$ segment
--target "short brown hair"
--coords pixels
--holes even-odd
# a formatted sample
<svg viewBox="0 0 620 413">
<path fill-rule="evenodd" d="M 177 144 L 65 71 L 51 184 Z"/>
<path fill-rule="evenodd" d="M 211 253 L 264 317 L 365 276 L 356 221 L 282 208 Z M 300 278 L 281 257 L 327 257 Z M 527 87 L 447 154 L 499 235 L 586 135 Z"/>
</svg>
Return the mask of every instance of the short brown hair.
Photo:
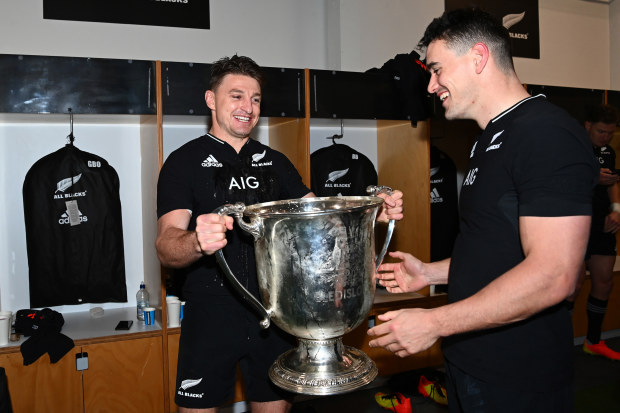
<svg viewBox="0 0 620 413">
<path fill-rule="evenodd" d="M 262 88 L 264 83 L 264 75 L 259 65 L 255 61 L 248 57 L 235 54 L 231 57 L 224 57 L 214 62 L 211 68 L 211 77 L 209 83 L 210 90 L 215 90 L 221 83 L 224 77 L 229 74 L 234 74 L 245 75 L 254 78 Z"/>
</svg>

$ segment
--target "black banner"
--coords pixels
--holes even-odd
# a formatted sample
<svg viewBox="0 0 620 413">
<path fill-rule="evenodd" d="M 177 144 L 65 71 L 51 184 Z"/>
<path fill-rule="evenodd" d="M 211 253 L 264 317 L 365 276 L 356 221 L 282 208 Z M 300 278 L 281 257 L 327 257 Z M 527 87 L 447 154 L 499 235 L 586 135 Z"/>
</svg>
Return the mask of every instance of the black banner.
<svg viewBox="0 0 620 413">
<path fill-rule="evenodd" d="M 445 10 L 447 11 L 467 7 L 476 6 L 501 20 L 510 33 L 512 41 L 512 52 L 514 57 L 520 57 L 540 59 L 540 45 L 539 22 L 538 0 L 504 0 L 500 1 L 494 0 L 445 0 Z"/>
<path fill-rule="evenodd" d="M 82 21 L 144 25 L 206 29 L 210 29 L 209 0 L 43 0 L 43 19 Z"/>
</svg>

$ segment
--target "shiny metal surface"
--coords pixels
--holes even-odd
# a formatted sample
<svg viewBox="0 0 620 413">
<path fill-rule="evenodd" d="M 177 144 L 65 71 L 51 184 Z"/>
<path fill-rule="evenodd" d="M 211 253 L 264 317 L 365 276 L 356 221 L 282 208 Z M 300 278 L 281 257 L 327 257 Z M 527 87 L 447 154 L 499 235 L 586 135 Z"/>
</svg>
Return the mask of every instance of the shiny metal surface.
<svg viewBox="0 0 620 413">
<path fill-rule="evenodd" d="M 308 394 L 335 394 L 353 390 L 373 380 L 377 373 L 374 363 L 362 352 L 342 344 L 341 337 L 365 321 L 373 302 L 375 290 L 375 255 L 374 226 L 377 212 L 384 200 L 376 196 L 340 197 L 308 198 L 265 203 L 248 206 L 241 204 L 223 206 L 216 211 L 221 214 L 233 214 L 241 227 L 254 236 L 260 297 L 260 302 L 242 287 L 227 267 L 221 250 L 215 255 L 231 282 L 265 317 L 261 325 L 266 329 L 271 319 L 282 329 L 298 338 L 298 347 L 280 356 L 271 368 L 270 377 L 279 386 L 291 391 Z"/>
</svg>

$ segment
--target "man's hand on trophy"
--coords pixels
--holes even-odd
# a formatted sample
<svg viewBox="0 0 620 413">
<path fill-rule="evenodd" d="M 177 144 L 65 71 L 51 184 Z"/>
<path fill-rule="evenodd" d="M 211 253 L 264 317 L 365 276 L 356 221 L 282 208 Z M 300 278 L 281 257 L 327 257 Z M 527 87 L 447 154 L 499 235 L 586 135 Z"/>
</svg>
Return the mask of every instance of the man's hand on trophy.
<svg viewBox="0 0 620 413">
<path fill-rule="evenodd" d="M 384 203 L 377 218 L 377 221 L 382 222 L 387 222 L 392 219 L 395 220 L 402 220 L 403 216 L 403 193 L 398 190 L 394 190 L 391 195 L 383 192 L 377 194 L 377 196 L 384 199 Z"/>
<path fill-rule="evenodd" d="M 198 216 L 196 222 L 196 228 L 195 230 L 198 247 L 203 255 L 211 255 L 223 247 L 227 244 L 226 235 L 226 230 L 232 230 L 234 218 L 230 216 L 222 216 L 216 213 L 210 213 Z"/>
<path fill-rule="evenodd" d="M 385 287 L 388 292 L 393 293 L 415 292 L 429 285 L 428 281 L 423 274 L 424 263 L 410 254 L 398 251 L 393 252 L 389 252 L 390 257 L 401 260 L 399 262 L 389 263 L 384 263 L 378 268 L 378 272 L 376 276 L 378 282 L 381 286 Z"/>
<path fill-rule="evenodd" d="M 374 327 L 368 330 L 368 335 L 373 338 L 369 343 L 369 347 L 382 347 L 400 357 L 406 357 L 423 351 L 431 347 L 439 338 L 433 323 L 432 310 L 417 308 L 403 309 L 395 311 L 390 311 L 377 317 L 381 322 Z"/>
</svg>

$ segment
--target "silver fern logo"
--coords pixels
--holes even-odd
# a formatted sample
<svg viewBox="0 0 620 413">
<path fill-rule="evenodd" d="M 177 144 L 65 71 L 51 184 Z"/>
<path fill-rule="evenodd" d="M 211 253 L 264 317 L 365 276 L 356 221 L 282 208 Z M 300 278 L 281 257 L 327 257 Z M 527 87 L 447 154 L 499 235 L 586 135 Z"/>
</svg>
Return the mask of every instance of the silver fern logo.
<svg viewBox="0 0 620 413">
<path fill-rule="evenodd" d="M 529 33 L 522 33 L 510 31 L 510 28 L 523 20 L 525 16 L 526 12 L 521 12 L 523 13 L 508 14 L 504 16 L 502 20 L 502 24 L 509 32 L 509 36 L 513 39 L 528 40 Z"/>
<path fill-rule="evenodd" d="M 346 169 L 333 171 L 328 175 L 327 182 L 333 182 L 340 178 L 348 173 L 349 168 Z"/>
<path fill-rule="evenodd" d="M 256 153 L 252 155 L 252 166 L 255 167 L 272 166 L 273 162 L 274 161 L 269 161 L 259 162 L 265 159 L 266 154 L 266 150 L 265 150 L 261 153 Z"/>
<path fill-rule="evenodd" d="M 523 13 L 505 15 L 502 20 L 502 22 L 503 26 L 507 29 L 509 29 L 516 24 L 523 20 L 524 16 L 525 16 L 525 12 L 521 12 Z"/>
<path fill-rule="evenodd" d="M 254 162 L 258 162 L 265 157 L 266 153 L 266 150 L 261 153 L 257 153 L 252 155 L 252 161 Z"/>
<path fill-rule="evenodd" d="M 198 379 L 191 379 L 183 380 L 180 387 L 181 389 L 186 390 L 199 384 L 202 380 L 202 378 Z"/>
<path fill-rule="evenodd" d="M 62 180 L 57 183 L 57 188 L 55 192 L 55 193 L 59 191 L 63 192 L 67 189 L 69 188 L 80 180 L 82 174 L 81 173 L 71 178 L 66 178 Z"/>
</svg>

